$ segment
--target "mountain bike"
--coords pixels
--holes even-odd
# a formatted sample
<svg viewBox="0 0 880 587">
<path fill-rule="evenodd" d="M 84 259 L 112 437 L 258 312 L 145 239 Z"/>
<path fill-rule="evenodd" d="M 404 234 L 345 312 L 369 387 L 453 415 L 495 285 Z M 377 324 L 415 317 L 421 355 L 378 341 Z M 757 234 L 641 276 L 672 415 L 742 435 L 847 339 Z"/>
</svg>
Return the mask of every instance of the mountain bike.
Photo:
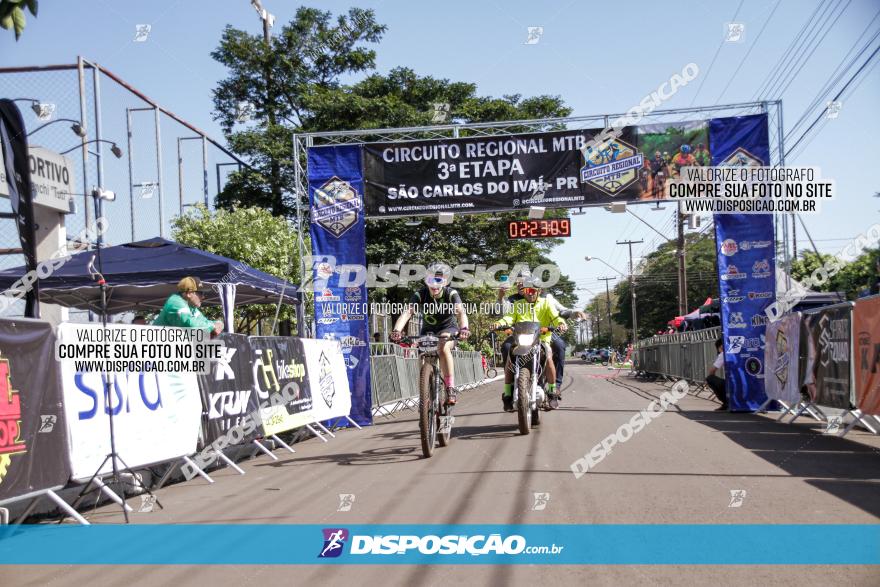
<svg viewBox="0 0 880 587">
<path fill-rule="evenodd" d="M 439 362 L 439 337 L 430 334 L 404 339 L 417 349 L 420 362 L 419 387 L 419 422 L 420 436 L 423 454 L 427 459 L 432 456 L 436 444 L 446 447 L 452 439 L 453 406 L 447 405 L 447 389 L 443 382 Z M 457 340 L 459 335 L 453 335 L 450 339 Z"/>
</svg>

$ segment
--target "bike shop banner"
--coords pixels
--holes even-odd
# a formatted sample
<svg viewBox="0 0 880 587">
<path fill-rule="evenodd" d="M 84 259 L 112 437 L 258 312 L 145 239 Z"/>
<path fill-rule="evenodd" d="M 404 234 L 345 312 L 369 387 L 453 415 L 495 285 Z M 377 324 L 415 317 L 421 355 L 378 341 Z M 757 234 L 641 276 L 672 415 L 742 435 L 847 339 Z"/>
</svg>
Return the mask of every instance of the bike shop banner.
<svg viewBox="0 0 880 587">
<path fill-rule="evenodd" d="M 725 377 L 730 411 L 755 411 L 766 399 L 765 388 L 764 341 L 767 319 L 764 309 L 775 301 L 775 244 L 773 216 L 766 214 L 715 214 L 714 219 L 722 321 L 725 345 Z M 709 121 L 709 142 L 713 164 L 717 166 L 762 166 L 770 163 L 767 114 L 714 119 Z"/>
<path fill-rule="evenodd" d="M 801 312 L 794 312 L 785 315 L 778 320 L 767 324 L 765 348 L 765 391 L 768 398 L 784 402 L 788 405 L 793 405 L 800 401 L 799 355 L 800 343 L 800 333 L 802 317 Z"/>
<path fill-rule="evenodd" d="M 357 146 L 312 147 L 308 150 L 309 190 L 311 216 L 310 229 L 313 257 L 313 288 L 317 338 L 339 341 L 348 371 L 351 408 L 350 417 L 361 426 L 372 423 L 371 406 L 369 340 L 367 308 L 367 294 L 365 285 L 347 286 L 340 283 L 341 273 L 340 267 L 346 265 L 366 266 L 365 241 L 365 219 L 363 211 L 363 179 L 361 147 Z"/>
<path fill-rule="evenodd" d="M 856 407 L 866 414 L 880 415 L 880 295 L 856 301 L 853 313 L 854 369 L 855 380 Z"/>
<path fill-rule="evenodd" d="M 367 216 L 399 216 L 445 212 L 467 213 L 530 208 L 534 206 L 561 208 L 603 204 L 613 201 L 641 201 L 662 198 L 666 179 L 676 176 L 682 166 L 711 165 L 706 121 L 696 121 L 621 127 L 619 136 L 613 138 L 602 128 L 484 137 L 364 144 L 365 203 Z"/>
<path fill-rule="evenodd" d="M 306 370 L 310 388 L 313 394 L 312 401 L 312 413 L 315 421 L 324 421 L 347 416 L 351 411 L 351 398 L 347 371 L 344 358 L 338 342 L 334 341 L 318 339 L 302 339 L 306 362 Z"/>
<path fill-rule="evenodd" d="M 247 335 L 223 333 L 217 338 L 223 343 L 224 347 L 221 359 L 213 363 L 209 373 L 197 376 L 201 393 L 203 413 L 204 443 L 209 444 L 228 433 L 233 427 L 241 425 L 246 415 L 256 412 L 259 408 L 259 402 L 254 384 L 254 355 Z M 243 442 L 248 442 L 260 434 L 259 428 L 254 427 L 254 431 L 249 435 L 243 436 Z"/>
<path fill-rule="evenodd" d="M 117 454 L 129 469 L 169 460 L 194 453 L 197 447 L 202 412 L 197 376 L 191 373 L 124 372 L 110 375 L 110 396 L 106 399 L 105 388 L 106 375 L 96 372 L 78 372 L 74 360 L 61 360 L 61 385 L 70 451 L 71 479 L 86 480 L 96 473 L 105 474 L 112 472 L 111 462 L 101 463 L 110 452 L 109 413 L 113 413 Z M 103 326 L 65 323 L 57 326 L 60 342 L 77 343 L 77 332 L 86 329 L 101 330 Z M 129 328 L 121 325 L 109 324 L 106 328 L 110 330 Z M 42 358 L 54 357 L 54 351 Z M 142 326 L 138 328 L 160 328 Z"/>
<path fill-rule="evenodd" d="M 312 411 L 312 398 L 310 385 L 306 373 L 305 354 L 302 339 L 290 337 L 257 337 L 248 338 L 254 356 L 252 365 L 254 388 L 259 403 L 269 405 L 260 411 L 264 435 L 268 436 L 300 427 L 315 421 Z M 287 402 L 281 403 L 271 401 L 274 393 L 279 399 L 286 395 L 294 398 Z M 286 387 L 287 393 L 281 394 Z"/>
<path fill-rule="evenodd" d="M 850 353 L 852 342 L 851 333 L 852 303 L 847 303 L 831 306 L 815 312 L 805 312 L 802 328 L 801 349 L 803 380 L 812 401 L 819 405 L 848 410 L 854 403 L 851 388 L 852 384 L 851 375 L 852 364 Z"/>
<path fill-rule="evenodd" d="M 22 319 L 8 320 L 3 318 L 0 322 L 0 502 L 36 491 L 61 487 L 66 484 L 70 477 L 65 430 L 65 418 L 62 410 L 57 363 L 46 358 L 54 356 L 55 338 L 50 324 L 33 320 Z"/>
</svg>

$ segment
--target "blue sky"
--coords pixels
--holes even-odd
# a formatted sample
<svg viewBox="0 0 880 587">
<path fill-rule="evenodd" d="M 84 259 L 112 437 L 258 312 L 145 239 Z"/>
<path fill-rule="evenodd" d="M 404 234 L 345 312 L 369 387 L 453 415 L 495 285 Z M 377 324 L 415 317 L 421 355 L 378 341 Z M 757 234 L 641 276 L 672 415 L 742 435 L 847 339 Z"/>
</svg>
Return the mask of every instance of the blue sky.
<svg viewBox="0 0 880 587">
<path fill-rule="evenodd" d="M 405 64 L 421 74 L 477 83 L 480 94 L 558 94 L 580 115 L 625 111 L 690 61 L 700 65 L 700 77 L 663 105 L 669 108 L 749 101 L 808 19 L 820 2 L 744 0 L 736 20 L 746 24 L 744 42 L 721 44 L 725 23 L 731 21 L 740 3 L 684 1 L 672 3 L 518 2 L 485 1 L 421 3 L 386 0 L 377 2 L 323 2 L 311 5 L 338 12 L 354 5 L 372 9 L 389 30 L 377 50 L 379 72 Z M 0 66 L 74 63 L 77 54 L 99 62 L 183 118 L 219 139 L 222 135 L 211 117 L 211 91 L 225 71 L 209 57 L 226 23 L 258 34 L 261 25 L 248 0 L 191 0 L 136 2 L 79 0 L 75 2 L 42 2 L 40 18 L 30 18 L 23 39 L 16 43 L 10 33 L 0 30 Z M 822 214 L 804 218 L 820 251 L 833 252 L 879 219 L 880 166 L 872 163 L 880 133 L 880 76 L 875 66 L 844 101 L 839 117 L 820 124 L 821 131 L 787 163 L 816 166 L 837 182 L 839 198 L 825 204 Z M 573 220 L 573 237 L 551 255 L 579 285 L 597 291 L 604 285 L 596 279 L 611 272 L 602 263 L 582 261 L 585 254 L 601 257 L 625 273 L 626 251 L 614 241 L 627 238 L 647 241 L 633 249 L 639 254 L 648 253 L 661 237 L 631 216 L 593 209 Z M 822 6 L 839 16 L 793 81 L 780 94 L 787 129 L 796 121 L 870 22 L 869 35 L 880 29 L 880 3 L 875 0 L 830 0 Z M 166 219 L 176 210 L 177 178 L 173 153 L 165 153 Z M 186 146 L 186 192 L 194 192 L 200 181 L 197 145 Z M 158 233 L 152 202 L 141 202 L 138 209 L 139 239 Z M 654 212 L 641 205 L 635 212 L 672 237 L 672 211 Z M 282 23 L 289 20 L 300 3 L 264 0 L 265 7 Z M 116 191 L 127 194 L 124 166 L 107 158 L 107 181 L 122 182 Z M 105 122 L 105 136 L 124 142 L 124 121 L 118 116 Z M 527 26 L 545 27 L 539 44 L 525 45 Z M 132 43 L 136 24 L 151 24 L 148 42 Z M 117 226 L 128 227 L 128 204 L 116 203 Z M 51 94 L 56 90 L 31 77 L 27 90 Z M 17 90 L 0 80 L 0 94 Z M 802 230 L 798 232 L 799 249 L 808 244 Z M 124 230 L 116 235 L 115 242 L 126 240 Z M 108 89 L 105 103 L 114 100 Z"/>
</svg>

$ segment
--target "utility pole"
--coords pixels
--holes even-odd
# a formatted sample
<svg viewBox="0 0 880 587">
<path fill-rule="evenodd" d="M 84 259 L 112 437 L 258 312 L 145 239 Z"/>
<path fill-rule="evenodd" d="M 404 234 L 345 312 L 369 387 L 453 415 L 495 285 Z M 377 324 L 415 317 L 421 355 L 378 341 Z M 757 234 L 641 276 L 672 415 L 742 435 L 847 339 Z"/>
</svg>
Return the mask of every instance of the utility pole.
<svg viewBox="0 0 880 587">
<path fill-rule="evenodd" d="M 619 245 L 627 245 L 629 253 L 629 277 L 631 296 L 631 306 L 633 329 L 632 343 L 635 344 L 638 340 L 637 332 L 638 328 L 637 321 L 637 298 L 635 289 L 634 270 L 633 264 L 632 245 L 643 243 L 643 240 L 634 241 L 632 240 L 628 240 L 624 241 L 615 241 Z"/>
<path fill-rule="evenodd" d="M 251 4 L 259 15 L 262 21 L 264 42 L 267 55 L 267 61 L 264 71 L 266 86 L 266 109 L 268 125 L 267 134 L 272 133 L 276 124 L 276 118 L 275 105 L 276 101 L 271 66 L 268 57 L 271 53 L 271 35 L 270 30 L 274 23 L 276 17 L 263 8 L 261 0 L 251 0 Z M 270 174 L 272 178 L 271 188 L 273 203 L 273 213 L 282 215 L 283 209 L 282 194 L 277 182 L 281 172 L 280 167 L 274 157 L 270 163 Z"/>
<path fill-rule="evenodd" d="M 684 216 L 677 206 L 675 212 L 677 219 L 677 247 L 678 269 L 678 297 L 679 315 L 683 316 L 688 313 L 687 288 L 686 277 L 685 254 L 684 221 Z"/>
<path fill-rule="evenodd" d="M 605 281 L 606 289 L 606 307 L 608 315 L 608 322 L 609 334 L 610 346 L 614 346 L 613 336 L 613 332 L 611 318 L 611 314 L 610 293 L 609 289 L 608 282 L 617 278 L 613 277 L 604 277 L 598 279 Z"/>
</svg>

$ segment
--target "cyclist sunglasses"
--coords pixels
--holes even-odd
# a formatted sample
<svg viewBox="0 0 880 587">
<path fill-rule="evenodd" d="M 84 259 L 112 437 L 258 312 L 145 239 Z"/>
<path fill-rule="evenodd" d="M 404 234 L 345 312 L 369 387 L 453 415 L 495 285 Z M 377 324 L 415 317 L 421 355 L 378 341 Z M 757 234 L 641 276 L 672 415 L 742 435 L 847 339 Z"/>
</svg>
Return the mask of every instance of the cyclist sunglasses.
<svg viewBox="0 0 880 587">
<path fill-rule="evenodd" d="M 540 290 L 536 288 L 530 287 L 526 287 L 522 289 L 522 293 L 525 295 L 534 295 L 538 294 Z"/>
<path fill-rule="evenodd" d="M 430 286 L 438 286 L 436 287 L 442 286 L 445 282 L 445 278 L 441 276 L 430 277 L 426 278 L 426 283 Z"/>
</svg>

